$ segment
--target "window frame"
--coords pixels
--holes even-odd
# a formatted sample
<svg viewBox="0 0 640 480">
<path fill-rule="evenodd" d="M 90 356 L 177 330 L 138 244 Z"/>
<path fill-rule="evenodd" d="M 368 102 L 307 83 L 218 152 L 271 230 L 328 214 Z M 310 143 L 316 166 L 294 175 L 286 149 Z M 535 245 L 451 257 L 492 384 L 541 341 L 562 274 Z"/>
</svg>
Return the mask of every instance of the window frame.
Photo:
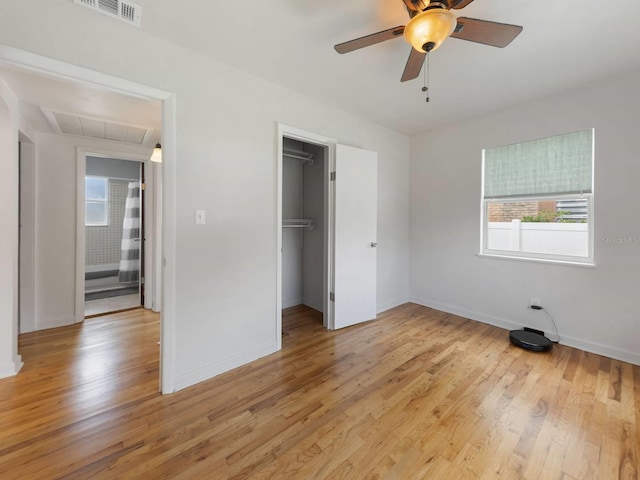
<svg viewBox="0 0 640 480">
<path fill-rule="evenodd" d="M 85 227 L 92 227 L 109 226 L 109 178 L 107 177 L 91 175 L 85 175 Z M 105 198 L 91 198 L 87 196 L 87 178 L 103 180 L 105 185 Z M 87 206 L 90 204 L 104 204 L 104 214 L 103 221 L 99 222 L 88 222 L 87 215 Z"/>
<path fill-rule="evenodd" d="M 520 260 L 545 263 L 564 264 L 591 267 L 595 267 L 595 224 L 594 220 L 595 176 L 595 130 L 591 129 L 592 133 L 591 154 L 591 193 L 538 194 L 515 195 L 493 198 L 485 196 L 486 148 L 482 150 L 481 193 L 480 244 L 479 256 Z M 498 202 L 506 203 L 515 202 L 525 202 L 556 201 L 564 199 L 587 199 L 587 223 L 588 227 L 587 238 L 588 244 L 587 248 L 588 256 L 579 256 L 494 249 L 488 248 L 488 232 L 489 228 L 488 215 L 488 204 Z M 552 138 L 552 136 L 543 138 Z"/>
</svg>

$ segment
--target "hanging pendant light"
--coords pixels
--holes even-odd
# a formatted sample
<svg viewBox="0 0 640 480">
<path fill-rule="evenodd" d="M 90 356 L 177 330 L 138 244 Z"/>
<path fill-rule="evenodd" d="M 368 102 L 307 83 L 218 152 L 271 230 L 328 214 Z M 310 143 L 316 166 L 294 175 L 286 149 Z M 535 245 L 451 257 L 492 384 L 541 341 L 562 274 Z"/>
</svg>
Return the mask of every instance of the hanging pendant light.
<svg viewBox="0 0 640 480">
<path fill-rule="evenodd" d="M 404 37 L 416 50 L 424 53 L 428 53 L 435 50 L 449 37 L 456 27 L 457 20 L 454 14 L 443 8 L 430 8 L 416 15 L 409 21 L 404 30 Z"/>
<path fill-rule="evenodd" d="M 157 143 L 154 149 L 150 158 L 152 162 L 162 163 L 162 151 L 161 144 Z"/>
</svg>

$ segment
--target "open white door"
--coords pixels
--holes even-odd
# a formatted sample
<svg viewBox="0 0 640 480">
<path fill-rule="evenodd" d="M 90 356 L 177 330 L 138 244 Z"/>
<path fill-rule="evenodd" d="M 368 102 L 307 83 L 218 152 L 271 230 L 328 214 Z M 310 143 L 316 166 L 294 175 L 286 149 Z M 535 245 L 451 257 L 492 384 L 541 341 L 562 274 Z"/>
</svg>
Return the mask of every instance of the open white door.
<svg viewBox="0 0 640 480">
<path fill-rule="evenodd" d="M 335 195 L 333 275 L 333 328 L 338 329 L 376 318 L 377 257 L 377 153 L 342 145 L 336 145 L 334 195 Z"/>
</svg>

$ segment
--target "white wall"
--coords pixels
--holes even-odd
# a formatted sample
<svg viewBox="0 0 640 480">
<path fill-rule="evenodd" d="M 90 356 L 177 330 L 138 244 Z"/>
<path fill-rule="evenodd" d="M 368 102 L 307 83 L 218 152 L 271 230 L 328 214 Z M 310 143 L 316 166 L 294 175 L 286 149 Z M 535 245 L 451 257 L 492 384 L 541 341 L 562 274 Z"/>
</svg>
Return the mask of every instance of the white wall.
<svg viewBox="0 0 640 480">
<path fill-rule="evenodd" d="M 313 230 L 303 229 L 303 277 L 302 282 L 303 292 L 302 296 L 304 304 L 320 311 L 324 311 L 324 277 L 325 270 L 324 259 L 325 237 L 326 239 L 324 214 L 325 204 L 325 149 L 317 145 L 307 145 L 306 150 L 315 154 L 313 166 L 306 164 L 303 170 L 303 198 L 304 208 L 303 217 L 315 220 Z"/>
<path fill-rule="evenodd" d="M 19 167 L 18 145 L 19 137 L 18 130 L 17 99 L 7 87 L 5 83 L 0 78 L 0 151 L 2 155 L 0 163 L 0 378 L 15 374 L 23 365 L 17 351 L 18 313 L 18 197 Z"/>
<path fill-rule="evenodd" d="M 0 43 L 15 47 L 175 93 L 176 158 L 175 170 L 164 168 L 165 201 L 175 203 L 176 221 L 166 229 L 175 233 L 175 345 L 175 388 L 182 388 L 276 349 L 276 140 L 277 121 L 379 153 L 379 193 L 378 310 L 405 302 L 408 297 L 408 206 L 409 142 L 408 138 L 311 99 L 217 63 L 63 0 L 35 0 L 28 2 L 3 2 L 0 6 Z M 207 210 L 207 225 L 194 225 L 194 209 Z M 85 38 L 109 38 L 109 42 L 83 42 Z M 168 198 L 175 186 L 175 198 Z"/>
<path fill-rule="evenodd" d="M 639 364 L 638 341 L 640 337 L 637 297 L 640 268 L 640 166 L 637 155 L 640 150 L 640 98 L 637 94 L 640 72 L 601 82 L 596 86 L 579 88 L 470 121 L 428 132 L 411 139 L 411 297 L 416 302 L 507 328 L 527 326 L 550 331 L 549 321 L 544 314 L 527 309 L 531 297 L 542 299 L 542 304 L 555 319 L 564 343 Z M 595 268 L 556 265 L 478 257 L 480 231 L 481 152 L 483 148 L 518 142 L 595 127 Z"/>
<path fill-rule="evenodd" d="M 35 247 L 35 329 L 39 330 L 72 324 L 76 321 L 75 303 L 76 275 L 76 204 L 77 148 L 82 147 L 89 150 L 101 148 L 124 153 L 148 153 L 149 149 L 95 139 L 68 136 L 53 134 L 38 134 L 35 141 L 36 161 L 36 182 L 37 188 L 35 200 L 36 222 Z"/>
<path fill-rule="evenodd" d="M 282 308 L 288 308 L 302 303 L 302 263 L 303 231 L 299 228 L 283 228 L 282 235 Z M 283 160 L 282 215 L 284 219 L 290 219 L 303 218 L 303 164 L 300 160 L 284 157 Z"/>
</svg>

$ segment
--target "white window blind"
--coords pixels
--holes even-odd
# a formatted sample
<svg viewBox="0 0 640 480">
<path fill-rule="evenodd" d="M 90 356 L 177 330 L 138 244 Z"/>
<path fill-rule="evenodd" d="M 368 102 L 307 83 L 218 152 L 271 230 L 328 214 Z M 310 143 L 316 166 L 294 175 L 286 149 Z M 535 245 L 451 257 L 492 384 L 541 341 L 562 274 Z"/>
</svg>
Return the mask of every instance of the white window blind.
<svg viewBox="0 0 640 480">
<path fill-rule="evenodd" d="M 488 199 L 548 195 L 583 194 L 592 193 L 593 177 L 593 129 L 580 131 L 516 144 L 484 149 L 484 198 Z"/>
</svg>

